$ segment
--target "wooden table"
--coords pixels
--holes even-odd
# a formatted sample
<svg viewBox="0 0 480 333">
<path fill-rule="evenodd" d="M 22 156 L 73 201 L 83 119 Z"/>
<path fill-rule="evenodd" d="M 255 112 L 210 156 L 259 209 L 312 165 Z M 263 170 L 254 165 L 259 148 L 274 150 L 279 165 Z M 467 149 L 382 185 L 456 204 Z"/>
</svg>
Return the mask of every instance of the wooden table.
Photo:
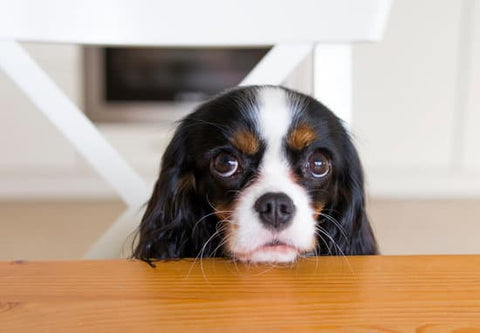
<svg viewBox="0 0 480 333">
<path fill-rule="evenodd" d="M 480 256 L 377 256 L 373 257 L 323 257 L 306 259 L 290 266 L 249 266 L 220 259 L 199 261 L 187 260 L 158 263 L 155 269 L 142 262 L 125 260 L 103 261 L 27 262 L 0 262 L 0 332 L 128 331 L 136 332 L 149 331 L 161 332 L 184 331 L 234 331 L 245 332 L 270 331 L 312 331 L 322 329 L 329 332 L 449 332 L 480 332 Z"/>
</svg>

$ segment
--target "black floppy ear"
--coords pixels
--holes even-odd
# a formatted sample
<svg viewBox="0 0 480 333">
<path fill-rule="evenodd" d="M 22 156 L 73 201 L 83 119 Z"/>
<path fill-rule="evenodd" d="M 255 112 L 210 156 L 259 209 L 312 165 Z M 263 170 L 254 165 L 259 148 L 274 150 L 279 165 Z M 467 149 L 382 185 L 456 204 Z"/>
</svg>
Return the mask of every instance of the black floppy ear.
<svg viewBox="0 0 480 333">
<path fill-rule="evenodd" d="M 196 180 L 193 167 L 192 157 L 188 155 L 188 135 L 185 124 L 181 124 L 167 148 L 162 159 L 160 175 L 156 183 L 145 213 L 142 219 L 137 235 L 138 241 L 133 253 L 133 257 L 144 260 L 191 257 L 195 257 L 198 245 L 201 241 L 200 237 L 206 238 L 206 231 L 201 228 L 195 230 L 196 237 L 192 233 L 195 221 L 199 220 L 204 214 L 202 206 L 196 195 Z"/>
<path fill-rule="evenodd" d="M 330 244 L 332 250 L 336 253 L 341 253 L 347 255 L 370 255 L 378 253 L 376 241 L 366 212 L 363 170 L 357 153 L 351 141 L 347 137 L 345 147 L 345 160 L 342 168 L 336 176 L 334 187 L 335 191 L 333 206 L 329 213 L 339 222 L 340 226 L 331 225 L 329 229 L 329 233 L 337 245 Z"/>
</svg>

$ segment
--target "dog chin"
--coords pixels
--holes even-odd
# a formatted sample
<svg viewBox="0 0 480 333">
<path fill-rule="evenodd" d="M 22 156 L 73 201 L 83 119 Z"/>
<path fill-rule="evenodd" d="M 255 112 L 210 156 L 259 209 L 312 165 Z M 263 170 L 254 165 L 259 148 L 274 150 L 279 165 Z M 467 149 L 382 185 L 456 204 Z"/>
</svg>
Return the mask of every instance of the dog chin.
<svg viewBox="0 0 480 333">
<path fill-rule="evenodd" d="M 296 248 L 290 246 L 284 245 L 280 245 L 270 246 L 266 245 L 247 253 L 237 254 L 235 255 L 235 259 L 243 262 L 260 263 L 289 263 L 293 262 L 297 259 L 299 252 Z"/>
</svg>

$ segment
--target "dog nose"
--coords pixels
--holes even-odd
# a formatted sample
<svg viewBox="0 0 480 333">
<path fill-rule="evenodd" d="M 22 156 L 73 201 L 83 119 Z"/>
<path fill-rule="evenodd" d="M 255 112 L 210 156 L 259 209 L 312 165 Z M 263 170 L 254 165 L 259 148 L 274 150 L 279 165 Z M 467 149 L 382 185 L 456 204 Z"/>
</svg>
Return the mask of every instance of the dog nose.
<svg viewBox="0 0 480 333">
<path fill-rule="evenodd" d="M 254 205 L 254 209 L 258 212 L 261 221 L 264 226 L 275 231 L 279 231 L 287 227 L 291 221 L 295 212 L 295 207 L 292 200 L 284 193 L 279 192 L 277 193 L 270 192 L 263 195 L 257 199 Z"/>
</svg>

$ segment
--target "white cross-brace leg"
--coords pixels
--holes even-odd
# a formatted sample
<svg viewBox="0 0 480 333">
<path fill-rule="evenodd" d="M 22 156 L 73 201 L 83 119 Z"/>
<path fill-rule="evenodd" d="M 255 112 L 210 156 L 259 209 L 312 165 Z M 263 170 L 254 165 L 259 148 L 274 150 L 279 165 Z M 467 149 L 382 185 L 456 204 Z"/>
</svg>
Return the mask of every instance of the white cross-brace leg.
<svg viewBox="0 0 480 333">
<path fill-rule="evenodd" d="M 106 140 L 97 129 L 78 107 L 71 101 L 55 83 L 18 43 L 13 41 L 0 41 L 0 67 L 38 108 L 70 142 L 80 155 L 84 157 L 97 173 L 112 186 L 127 205 L 131 207 L 138 207 L 146 201 L 150 191 L 144 182 L 111 145 Z"/>
<path fill-rule="evenodd" d="M 336 115 L 344 121 L 347 127 L 351 127 L 352 115 L 352 61 L 351 44 L 316 44 L 314 52 L 314 97 L 320 101 L 333 111 Z"/>
<path fill-rule="evenodd" d="M 314 45 L 311 43 L 305 43 L 303 44 L 283 44 L 275 45 L 262 59 L 242 81 L 239 85 L 241 86 L 252 85 L 262 85 L 266 84 L 273 85 L 281 85 L 293 71 L 312 51 Z"/>
<path fill-rule="evenodd" d="M 87 253 L 86 258 L 118 258 L 122 253 L 122 247 L 127 237 L 135 228 L 138 223 L 139 218 L 136 213 L 141 210 L 141 206 L 147 201 L 150 191 L 144 182 L 111 145 L 106 140 L 79 108 L 72 102 L 17 42 L 9 41 L 0 41 L 0 67 L 38 108 L 70 142 L 80 155 L 84 157 L 98 174 L 113 187 L 128 207 L 109 229 L 92 247 Z"/>
<path fill-rule="evenodd" d="M 84 256 L 83 259 L 108 259 L 124 257 L 130 257 L 134 239 L 135 231 L 144 212 L 144 209 L 140 207 L 130 207 L 125 210 L 107 230 L 90 248 Z"/>
</svg>

